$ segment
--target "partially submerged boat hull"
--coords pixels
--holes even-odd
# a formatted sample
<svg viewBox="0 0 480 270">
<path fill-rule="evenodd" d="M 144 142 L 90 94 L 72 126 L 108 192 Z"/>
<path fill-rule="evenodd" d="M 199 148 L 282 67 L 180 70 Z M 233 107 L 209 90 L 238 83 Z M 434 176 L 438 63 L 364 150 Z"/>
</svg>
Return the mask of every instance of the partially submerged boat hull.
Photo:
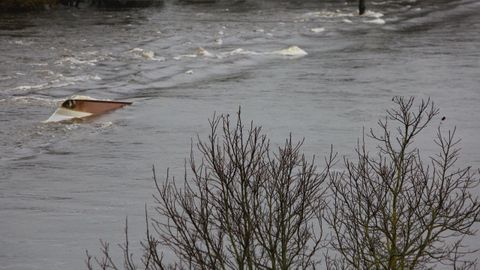
<svg viewBox="0 0 480 270">
<path fill-rule="evenodd" d="M 124 107 L 124 106 L 132 104 L 131 102 L 117 101 L 104 100 L 86 99 L 68 99 L 62 103 L 62 104 L 44 123 L 54 122 L 58 122 L 72 120 L 89 117 L 101 114 Z"/>
</svg>

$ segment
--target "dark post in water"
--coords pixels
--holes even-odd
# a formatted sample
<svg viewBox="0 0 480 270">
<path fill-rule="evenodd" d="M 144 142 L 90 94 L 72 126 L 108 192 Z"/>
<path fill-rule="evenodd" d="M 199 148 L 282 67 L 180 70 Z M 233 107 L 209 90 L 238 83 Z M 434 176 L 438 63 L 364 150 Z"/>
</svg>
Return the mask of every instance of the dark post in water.
<svg viewBox="0 0 480 270">
<path fill-rule="evenodd" d="M 365 4 L 365 0 L 359 0 L 359 15 L 363 15 L 365 12 L 366 8 Z"/>
</svg>

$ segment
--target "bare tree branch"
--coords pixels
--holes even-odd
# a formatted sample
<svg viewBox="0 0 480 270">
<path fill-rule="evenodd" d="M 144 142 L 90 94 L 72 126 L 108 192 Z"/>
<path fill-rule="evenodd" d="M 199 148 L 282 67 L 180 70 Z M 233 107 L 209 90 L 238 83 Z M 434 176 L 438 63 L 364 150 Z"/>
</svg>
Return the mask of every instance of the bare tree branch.
<svg viewBox="0 0 480 270">
<path fill-rule="evenodd" d="M 387 111 L 387 118 L 379 121 L 380 133 L 370 130 L 369 137 L 378 143 L 376 155 L 371 155 L 367 150 L 365 136 L 356 149 L 357 159 L 353 161 L 345 159 L 346 172 L 330 174 L 332 201 L 327 220 L 333 232 L 332 247 L 339 252 L 339 257 L 329 259 L 330 267 L 341 267 L 357 269 L 417 269 L 428 268 L 436 264 L 452 265 L 461 269 L 472 268 L 476 263 L 462 260 L 468 254 L 472 252 L 461 245 L 464 236 L 473 234 L 472 226 L 479 221 L 480 209 L 480 202 L 472 192 L 479 183 L 479 178 L 468 168 L 456 168 L 459 155 L 458 141 L 455 137 L 455 130 L 450 131 L 445 135 L 439 127 L 434 143 L 439 147 L 439 153 L 431 157 L 427 164 L 420 156 L 421 150 L 414 145 L 415 139 L 428 125 L 439 111 L 430 100 L 422 100 L 417 107 L 413 98 L 396 97 L 393 100 L 397 107 Z M 390 128 L 390 124 L 398 125 Z"/>
</svg>

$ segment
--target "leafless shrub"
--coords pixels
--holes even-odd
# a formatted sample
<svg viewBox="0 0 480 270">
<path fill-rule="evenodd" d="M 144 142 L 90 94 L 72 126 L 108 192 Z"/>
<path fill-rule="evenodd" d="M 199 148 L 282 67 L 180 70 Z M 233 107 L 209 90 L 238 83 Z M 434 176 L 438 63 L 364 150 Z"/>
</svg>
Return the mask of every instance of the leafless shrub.
<svg viewBox="0 0 480 270">
<path fill-rule="evenodd" d="M 97 257 L 92 257 L 87 250 L 85 262 L 88 270 L 98 269 L 107 270 L 121 270 L 119 269 L 132 270 L 142 269 L 149 270 L 162 270 L 185 269 L 185 268 L 182 264 L 172 263 L 169 264 L 164 262 L 163 253 L 159 253 L 159 241 L 150 233 L 149 218 L 147 211 L 147 207 L 145 205 L 146 231 L 146 239 L 140 242 L 143 250 L 142 255 L 140 260 L 140 264 L 137 264 L 134 259 L 134 255 L 130 248 L 128 233 L 128 218 L 126 219 L 125 228 L 125 238 L 124 243 L 119 246 L 123 253 L 123 263 L 121 264 L 116 263 L 112 256 L 110 249 L 110 243 L 100 240 L 101 247 L 100 250 L 101 254 Z"/>
<path fill-rule="evenodd" d="M 462 241 L 465 236 L 474 234 L 473 225 L 479 221 L 480 203 L 472 191 L 480 181 L 470 167 L 457 168 L 456 163 L 459 156 L 458 140 L 454 138 L 455 130 L 445 133 L 439 128 L 434 141 L 440 152 L 430 157 L 428 163 L 421 159 L 419 148 L 413 144 L 416 137 L 431 121 L 438 114 L 438 110 L 430 100 L 423 101 L 416 107 L 413 98 L 407 99 L 399 97 L 394 99 L 397 108 L 387 111 L 387 118 L 378 122 L 381 131 L 379 134 L 370 130 L 369 137 L 378 144 L 376 154 L 369 154 L 364 137 L 356 149 L 356 160 L 345 159 L 346 171 L 341 173 L 330 173 L 333 196 L 327 220 L 333 232 L 332 246 L 338 253 L 337 258 L 331 258 L 327 265 L 331 269 L 423 269 L 443 264 L 459 270 L 474 267 L 474 262 L 466 260 L 464 256 L 470 252 L 462 246 Z M 394 128 L 390 127 L 391 122 L 399 127 Z"/>
<path fill-rule="evenodd" d="M 271 151 L 267 137 L 261 133 L 261 128 L 252 124 L 247 128 L 243 125 L 239 111 L 237 121 L 232 125 L 229 116 L 214 117 L 210 122 L 210 133 L 208 139 L 193 145 L 189 161 L 185 166 L 183 185 L 167 175 L 165 181 L 159 182 L 153 169 L 156 190 L 156 215 L 150 221 L 146 212 L 146 239 L 142 242 L 143 254 L 138 265 L 134 261 L 129 245 L 127 224 L 125 230 L 125 242 L 120 246 L 123 251 L 123 264 L 114 264 L 108 243 L 101 242 L 101 256 L 94 258 L 87 253 L 86 263 L 89 270 L 94 269 L 94 265 L 102 269 L 128 269 L 305 269 L 319 267 L 319 252 L 324 246 L 322 219 L 326 219 L 333 233 L 330 245 L 336 252 L 326 256 L 326 269 L 419 269 L 432 268 L 441 264 L 454 269 L 472 269 L 477 263 L 465 256 L 473 252 L 462 245 L 464 237 L 475 234 L 473 227 L 480 219 L 480 201 L 471 193 L 480 181 L 470 168 L 457 168 L 459 149 L 454 130 L 444 134 L 439 127 L 435 140 L 439 153 L 424 161 L 414 141 L 439 112 L 430 100 L 422 101 L 416 108 L 414 99 L 398 98 L 393 99 L 397 107 L 387 111 L 387 117 L 379 122 L 380 134 L 370 130 L 368 137 L 377 143 L 377 152 L 372 155 L 368 152 L 365 137 L 356 148 L 356 160 L 344 160 L 346 168 L 343 172 L 332 172 L 331 167 L 335 158 L 332 153 L 326 158 L 325 169 L 321 171 L 299 151 L 303 142 L 293 143 L 291 137 L 275 151 Z M 176 254 L 177 264 L 165 264 L 160 248 L 168 247 Z M 331 203 L 326 204 L 325 184 L 330 184 Z M 200 161 L 195 158 L 194 148 L 198 150 Z"/>
<path fill-rule="evenodd" d="M 158 181 L 154 170 L 154 179 L 158 193 L 154 197 L 156 201 L 156 217 L 151 220 L 154 233 L 147 227 L 147 240 L 143 243 L 144 253 L 142 260 L 142 269 L 166 269 L 161 256 L 158 252 L 159 245 L 170 248 L 178 256 L 179 264 L 167 267 L 173 268 L 206 269 L 304 269 L 317 267 L 320 262 L 319 251 L 324 243 L 322 227 L 323 212 L 325 208 L 325 184 L 333 158 L 332 154 L 326 161 L 326 168 L 319 173 L 313 159 L 309 161 L 300 151 L 303 142 L 293 143 L 291 137 L 275 151 L 271 151 L 267 137 L 261 133 L 261 128 L 250 124 L 248 128 L 243 125 L 239 111 L 235 124 L 230 120 L 229 116 L 214 116 L 210 123 L 210 134 L 205 142 L 199 139 L 197 144 L 193 145 L 189 161 L 185 168 L 184 180 L 182 185 L 169 176 L 168 171 L 165 182 Z M 92 270 L 94 263 L 102 269 L 118 269 L 111 258 L 108 243 L 102 243 L 102 254 L 99 260 L 87 255 L 87 267 Z M 130 270 L 137 269 L 129 250 L 127 230 L 126 239 L 122 247 L 124 254 L 124 268 Z M 195 157 L 195 147 L 202 158 L 198 161 Z"/>
<path fill-rule="evenodd" d="M 162 243 L 174 250 L 181 260 L 196 269 L 285 269 L 315 267 L 318 263 L 317 251 L 321 248 L 322 238 L 322 212 L 325 207 L 324 193 L 326 189 L 323 185 L 332 159 L 327 162 L 327 167 L 322 173 L 318 173 L 313 159 L 310 163 L 300 152 L 301 142 L 294 144 L 290 138 L 273 154 L 266 136 L 261 134 L 261 128 L 251 125 L 248 129 L 244 127 L 239 112 L 237 120 L 233 126 L 228 116 L 214 117 L 210 124 L 210 135 L 206 141 L 199 140 L 197 147 L 202 157 L 201 163 L 197 163 L 192 152 L 189 164 L 194 179 L 185 178 L 183 188 L 179 188 L 174 180 L 169 178 L 160 186 L 156 180 L 158 192 L 156 209 L 160 217 L 166 217 L 168 220 L 156 219 L 154 224 Z"/>
</svg>

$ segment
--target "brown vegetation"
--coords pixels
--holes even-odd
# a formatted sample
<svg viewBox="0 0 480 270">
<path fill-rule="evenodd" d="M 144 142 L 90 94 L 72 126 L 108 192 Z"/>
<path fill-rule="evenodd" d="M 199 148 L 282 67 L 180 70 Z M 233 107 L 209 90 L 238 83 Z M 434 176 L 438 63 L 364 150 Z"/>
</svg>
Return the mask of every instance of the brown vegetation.
<svg viewBox="0 0 480 270">
<path fill-rule="evenodd" d="M 333 200 L 327 220 L 334 233 L 332 247 L 339 252 L 340 256 L 330 261 L 332 268 L 349 269 L 425 269 L 441 263 L 455 269 L 464 269 L 473 266 L 473 261 L 464 260 L 463 255 L 470 253 L 461 246 L 464 237 L 474 234 L 473 225 L 479 221 L 480 209 L 480 202 L 473 189 L 479 184 L 479 180 L 469 167 L 461 168 L 456 167 L 459 156 L 458 140 L 454 138 L 455 130 L 444 133 L 439 127 L 434 141 L 438 148 L 438 154 L 432 156 L 426 161 L 421 158 L 421 150 L 413 144 L 416 138 L 439 112 L 430 100 L 422 101 L 416 108 L 413 98 L 408 99 L 397 97 L 393 99 L 397 107 L 387 111 L 387 118 L 378 122 L 380 134 L 370 131 L 369 137 L 378 143 L 376 153 L 369 153 L 364 139 L 356 149 L 357 156 L 355 160 L 345 160 L 346 172 L 332 174 L 331 180 L 333 195 Z"/>
<path fill-rule="evenodd" d="M 322 215 L 325 208 L 325 183 L 333 157 L 328 158 L 326 169 L 322 172 L 318 172 L 313 159 L 309 161 L 300 151 L 302 142 L 294 143 L 290 137 L 283 146 L 278 147 L 277 151 L 272 151 L 267 137 L 261 133 L 261 128 L 254 126 L 245 127 L 238 112 L 238 118 L 233 124 L 228 116 L 214 117 L 210 123 L 211 133 L 206 141 L 199 140 L 196 146 L 200 154 L 200 161 L 196 160 L 192 149 L 189 167 L 185 169 L 184 181 L 182 187 L 167 174 L 165 182 L 159 183 L 154 175 L 158 193 L 155 197 L 157 203 L 155 208 L 158 215 L 152 221 L 158 240 L 147 230 L 147 241 L 143 243 L 144 251 L 142 263 L 144 269 L 166 269 L 157 246 L 168 247 L 174 251 L 181 263 L 168 267 L 196 269 L 298 269 L 315 268 L 320 263 L 318 251 L 323 247 Z M 117 269 L 110 255 L 108 244 L 102 243 L 102 258 L 95 261 L 101 269 Z M 137 269 L 128 249 L 128 237 L 124 245 L 125 269 Z M 88 256 L 87 265 L 93 270 L 92 257 Z"/>
<path fill-rule="evenodd" d="M 275 151 L 271 150 L 267 137 L 261 133 L 261 128 L 251 125 L 247 128 L 243 125 L 239 112 L 236 122 L 232 123 L 229 116 L 214 117 L 210 124 L 210 134 L 207 140 L 198 140 L 196 146 L 200 159 L 196 158 L 193 150 L 181 185 L 167 174 L 165 181 L 159 182 L 154 174 L 156 189 L 156 216 L 147 221 L 146 240 L 142 242 L 143 252 L 140 263 L 136 263 L 129 248 L 127 227 L 125 231 L 126 239 L 123 245 L 123 269 L 319 269 L 322 249 L 326 255 L 326 269 L 428 269 L 442 264 L 455 269 L 466 269 L 474 267 L 476 263 L 463 256 L 472 252 L 462 246 L 463 238 L 474 234 L 473 226 L 480 221 L 480 202 L 472 190 L 480 183 L 477 175 L 468 167 L 459 169 L 456 165 L 459 156 L 458 141 L 454 138 L 455 130 L 445 134 L 439 128 L 434 141 L 440 152 L 426 161 L 420 157 L 420 149 L 414 145 L 415 139 L 438 114 L 438 110 L 430 100 L 422 101 L 416 108 L 414 100 L 396 97 L 394 101 L 396 108 L 387 111 L 387 117 L 379 122 L 380 134 L 371 131 L 368 136 L 378 144 L 374 155 L 368 152 L 365 138 L 358 144 L 355 161 L 345 159 L 345 171 L 335 172 L 330 170 L 335 158 L 331 153 L 325 160 L 325 168 L 319 172 L 313 160 L 307 160 L 300 150 L 302 142 L 293 143 L 291 137 Z M 120 269 L 112 259 L 108 243 L 102 241 L 102 254 L 97 257 L 87 256 L 87 269 Z M 160 248 L 169 248 L 177 255 L 173 264 L 165 264 Z M 326 220 L 332 235 L 330 243 L 326 241 L 321 220 Z"/>
</svg>

